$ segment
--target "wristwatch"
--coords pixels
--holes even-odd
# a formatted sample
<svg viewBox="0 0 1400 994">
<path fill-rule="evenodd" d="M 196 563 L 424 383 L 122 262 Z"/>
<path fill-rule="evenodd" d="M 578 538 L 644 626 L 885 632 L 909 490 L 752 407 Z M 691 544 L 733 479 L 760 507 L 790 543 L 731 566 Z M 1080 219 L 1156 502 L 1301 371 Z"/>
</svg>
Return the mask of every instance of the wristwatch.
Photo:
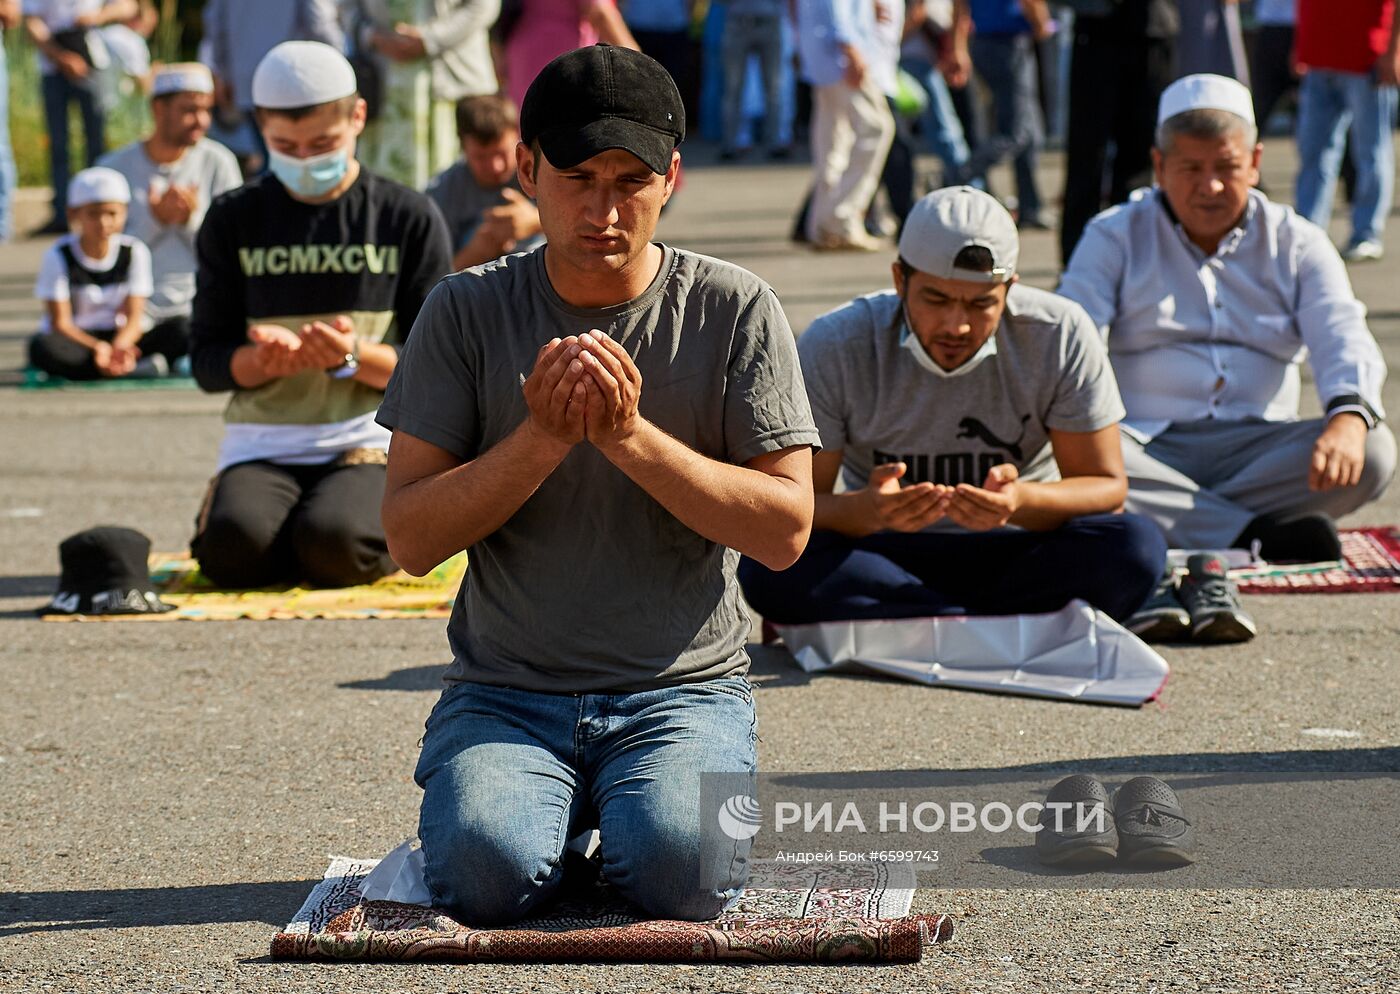
<svg viewBox="0 0 1400 994">
<path fill-rule="evenodd" d="M 352 342 L 351 351 L 345 354 L 343 362 L 338 366 L 327 369 L 328 375 L 335 379 L 346 379 L 352 377 L 358 372 L 360 367 L 359 358 L 359 341 L 356 337 Z"/>
</svg>

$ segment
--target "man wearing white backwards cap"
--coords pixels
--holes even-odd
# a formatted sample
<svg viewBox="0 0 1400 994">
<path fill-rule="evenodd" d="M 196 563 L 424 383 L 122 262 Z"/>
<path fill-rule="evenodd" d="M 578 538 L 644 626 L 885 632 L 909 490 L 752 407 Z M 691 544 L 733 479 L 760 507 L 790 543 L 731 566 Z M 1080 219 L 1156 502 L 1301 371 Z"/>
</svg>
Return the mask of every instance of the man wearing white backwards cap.
<svg viewBox="0 0 1400 994">
<path fill-rule="evenodd" d="M 162 375 L 185 350 L 185 337 L 166 328 L 150 329 L 144 314 L 146 300 L 151 296 L 151 261 L 146 245 L 122 232 L 130 195 L 125 178 L 111 169 L 96 167 L 80 171 L 66 187 L 67 221 L 74 230 L 57 240 L 43 256 L 34 295 L 46 305 L 40 331 L 29 340 L 29 365 L 52 376 L 71 380 Z"/>
<path fill-rule="evenodd" d="M 813 536 L 798 563 L 780 574 L 746 559 L 739 574 L 749 603 L 771 623 L 796 624 L 858 619 L 1049 612 L 1079 597 L 1118 619 L 1127 616 L 1145 600 L 1161 570 L 1167 549 L 1157 528 L 1144 518 L 1118 513 L 1126 491 L 1117 429 L 1123 410 L 1103 346 L 1083 309 L 1049 293 L 1017 284 L 1018 233 L 1011 216 L 990 195 L 968 187 L 950 187 L 929 194 L 917 203 L 906 222 L 893 271 L 894 289 L 867 295 L 817 319 L 799 340 L 799 355 L 823 450 L 814 456 L 815 514 Z"/>
<path fill-rule="evenodd" d="M 215 480 L 199 517 L 193 549 L 206 575 L 223 586 L 252 587 L 297 579 L 332 587 L 368 582 L 393 570 L 379 517 L 389 432 L 375 423 L 375 414 L 403 343 L 431 286 L 451 267 L 446 227 L 425 196 L 364 170 L 353 153 L 366 116 L 350 64 L 337 50 L 316 42 L 286 42 L 271 50 L 259 65 L 251 84 L 257 119 L 269 151 L 269 172 L 214 201 L 199 232 L 197 290 L 193 309 L 191 355 L 194 375 L 205 391 L 232 391 Z"/>
<path fill-rule="evenodd" d="M 1201 73 L 1177 81 L 1162 94 L 1153 159 L 1157 186 L 1094 218 L 1073 254 L 1058 292 L 1082 304 L 1105 336 L 1126 407 L 1124 451 L 1129 480 L 1128 508 L 1157 520 L 1173 546 L 1200 549 L 1247 548 L 1258 540 L 1267 559 L 1316 561 L 1339 558 L 1340 548 L 1333 520 L 1378 497 L 1395 471 L 1395 438 L 1382 422 L 1381 388 L 1387 369 L 1336 250 L 1321 229 L 1254 189 L 1261 155 L 1249 91 L 1233 79 Z M 1299 421 L 1300 368 L 1305 355 L 1312 366 L 1324 417 Z M 1154 622 L 1143 631 L 1177 628 L 1183 617 L 1164 588 Z"/>
<path fill-rule="evenodd" d="M 153 124 L 152 134 L 105 155 L 98 163 L 121 173 L 129 184 L 132 197 L 125 230 L 145 243 L 152 255 L 154 290 L 146 310 L 155 326 L 167 326 L 188 341 L 196 268 L 195 240 L 207 208 L 217 196 L 242 184 L 242 177 L 236 159 L 228 149 L 206 137 L 213 103 L 213 79 L 209 70 L 198 62 L 166 65 L 155 74 L 150 102 Z"/>
</svg>

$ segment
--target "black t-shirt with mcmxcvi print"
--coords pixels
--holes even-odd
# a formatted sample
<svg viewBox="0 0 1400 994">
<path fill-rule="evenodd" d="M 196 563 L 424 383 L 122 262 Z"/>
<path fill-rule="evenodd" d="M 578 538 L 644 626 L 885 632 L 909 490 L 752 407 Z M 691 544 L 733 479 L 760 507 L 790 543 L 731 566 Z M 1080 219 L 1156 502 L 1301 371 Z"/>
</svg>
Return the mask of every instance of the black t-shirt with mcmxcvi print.
<svg viewBox="0 0 1400 994">
<path fill-rule="evenodd" d="M 452 266 L 446 227 L 437 208 L 423 195 L 362 169 L 351 189 L 331 202 L 312 205 L 294 199 L 276 178 L 265 174 L 213 201 L 199 233 L 197 290 L 192 317 L 192 366 L 203 389 L 236 391 L 225 418 L 240 423 L 329 423 L 375 410 L 383 393 L 353 380 L 334 380 L 311 370 L 249 391 L 237 388 L 229 368 L 233 351 L 247 341 L 247 327 L 257 323 L 277 324 L 295 330 L 308 321 L 344 314 L 351 317 L 360 340 L 398 344 L 406 338 L 430 289 Z"/>
</svg>

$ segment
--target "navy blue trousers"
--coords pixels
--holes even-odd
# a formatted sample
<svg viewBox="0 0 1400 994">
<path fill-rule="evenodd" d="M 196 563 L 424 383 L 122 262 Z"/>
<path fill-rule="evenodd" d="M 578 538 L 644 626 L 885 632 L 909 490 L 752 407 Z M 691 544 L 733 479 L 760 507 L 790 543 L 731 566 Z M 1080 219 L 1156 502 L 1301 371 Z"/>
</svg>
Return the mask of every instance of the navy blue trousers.
<svg viewBox="0 0 1400 994">
<path fill-rule="evenodd" d="M 777 573 L 745 557 L 737 574 L 749 604 L 768 621 L 780 624 L 953 615 L 994 615 L 1053 612 L 1078 597 L 1120 621 L 1144 603 L 1165 568 L 1167 545 L 1161 531 L 1148 519 L 1134 514 L 1103 514 L 1080 517 L 1048 532 L 1006 528 L 983 532 L 882 532 L 856 539 L 828 531 L 814 531 L 806 551 L 791 568 Z"/>
</svg>

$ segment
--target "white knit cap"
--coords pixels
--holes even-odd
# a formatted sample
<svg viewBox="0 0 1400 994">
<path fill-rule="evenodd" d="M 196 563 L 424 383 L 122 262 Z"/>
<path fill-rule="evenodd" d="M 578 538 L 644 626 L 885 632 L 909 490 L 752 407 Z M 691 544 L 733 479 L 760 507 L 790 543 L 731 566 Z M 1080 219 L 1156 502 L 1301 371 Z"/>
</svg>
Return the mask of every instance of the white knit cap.
<svg viewBox="0 0 1400 994">
<path fill-rule="evenodd" d="M 1159 126 L 1173 116 L 1194 110 L 1209 109 L 1225 111 L 1237 115 L 1251 125 L 1256 124 L 1251 94 L 1248 88 L 1234 78 L 1213 74 L 1194 74 L 1175 80 L 1163 93 L 1159 103 L 1157 122 Z"/>
<path fill-rule="evenodd" d="M 152 96 L 157 97 L 174 93 L 187 92 L 209 94 L 215 92 L 212 74 L 208 67 L 197 62 L 167 64 L 156 72 L 152 88 Z"/>
<path fill-rule="evenodd" d="M 128 204 L 130 200 L 130 189 L 126 178 L 118 171 L 105 167 L 92 167 L 81 170 L 73 177 L 68 186 L 67 205 L 70 209 L 93 203 L 115 203 Z"/>
<path fill-rule="evenodd" d="M 265 55 L 256 68 L 252 82 L 252 95 L 255 106 L 270 109 L 290 109 L 324 104 L 355 94 L 357 87 L 354 72 L 348 60 L 336 49 L 320 42 L 304 41 L 288 41 L 275 46 Z"/>
</svg>

